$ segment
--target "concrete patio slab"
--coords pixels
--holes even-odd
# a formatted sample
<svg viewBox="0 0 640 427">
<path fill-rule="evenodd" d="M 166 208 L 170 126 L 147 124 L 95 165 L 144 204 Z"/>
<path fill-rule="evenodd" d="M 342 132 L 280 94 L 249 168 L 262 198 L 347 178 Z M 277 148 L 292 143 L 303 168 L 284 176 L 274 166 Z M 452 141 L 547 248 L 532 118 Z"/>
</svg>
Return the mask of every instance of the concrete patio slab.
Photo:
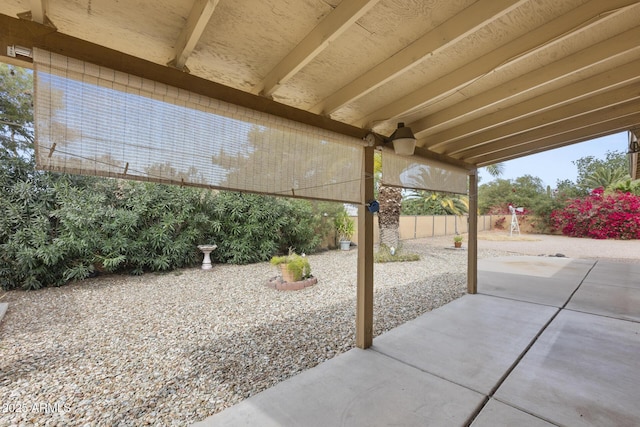
<svg viewBox="0 0 640 427">
<path fill-rule="evenodd" d="M 466 295 L 376 338 L 370 350 L 353 349 L 195 425 L 199 426 L 238 425 L 287 426 L 366 425 L 441 426 L 469 425 L 473 427 L 504 426 L 640 426 L 640 332 L 638 288 L 635 278 L 640 266 L 546 257 L 508 257 L 482 261 L 478 266 L 484 282 L 479 295 Z"/>
<path fill-rule="evenodd" d="M 640 289 L 640 264 L 635 264 L 615 263 L 598 261 L 585 282 L 600 284 L 605 285 L 630 287 L 631 288 Z"/>
<path fill-rule="evenodd" d="M 511 256 L 509 257 L 498 257 L 478 260 L 478 269 L 482 271 L 515 274 L 530 277 L 534 277 L 564 279 L 564 278 L 573 279 L 578 278 L 582 279 L 594 265 L 597 261 L 559 257 L 529 256 Z"/>
<path fill-rule="evenodd" d="M 640 322 L 640 264 L 615 263 L 598 261 L 571 300 L 567 305 L 568 309 Z"/>
<path fill-rule="evenodd" d="M 567 305 L 567 309 L 617 318 L 631 321 L 640 322 L 640 288 L 599 284 L 588 282 L 584 282 Z"/>
<path fill-rule="evenodd" d="M 487 427 L 506 426 L 529 427 L 552 427 L 557 426 L 532 415 L 495 400 L 491 398 L 471 425 L 471 427 Z"/>
<path fill-rule="evenodd" d="M 552 322 L 505 381 L 495 394 L 495 398 L 534 415 L 560 425 L 581 426 L 640 426 L 640 358 L 640 323 L 631 322 L 584 313 L 563 310 Z"/>
<path fill-rule="evenodd" d="M 428 426 L 462 426 L 470 423 L 470 416 L 478 411 L 486 398 L 482 395 L 394 360 L 377 352 L 354 349 L 290 379 L 281 383 L 193 426 L 259 426 L 263 427 L 276 426 Z"/>
<path fill-rule="evenodd" d="M 578 287 L 596 261 L 550 257 L 520 256 L 518 257 L 503 257 L 484 260 L 480 260 L 478 266 L 478 293 L 496 296 L 558 307 L 562 307 Z"/>
<path fill-rule="evenodd" d="M 465 295 L 465 296 L 401 326 L 375 339 L 372 349 L 388 356 L 484 394 L 489 394 L 526 349 L 542 328 L 558 310 L 552 307 L 518 301 L 481 295 Z"/>
</svg>

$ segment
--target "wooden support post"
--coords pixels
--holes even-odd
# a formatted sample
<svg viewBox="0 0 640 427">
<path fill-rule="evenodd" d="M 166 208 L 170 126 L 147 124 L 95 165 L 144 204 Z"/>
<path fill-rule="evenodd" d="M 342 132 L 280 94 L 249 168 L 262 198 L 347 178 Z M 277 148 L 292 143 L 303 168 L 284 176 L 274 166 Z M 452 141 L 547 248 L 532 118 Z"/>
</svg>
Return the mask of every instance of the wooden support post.
<svg viewBox="0 0 640 427">
<path fill-rule="evenodd" d="M 366 202 L 373 200 L 374 194 L 373 170 L 374 166 L 374 147 L 364 147 L 362 190 L 364 201 L 358 206 L 358 250 L 357 283 L 356 331 L 356 344 L 359 348 L 366 349 L 372 345 L 373 335 L 373 249 L 373 214 L 369 213 L 365 205 Z"/>
<path fill-rule="evenodd" d="M 477 216 L 478 208 L 478 181 L 477 170 L 473 170 L 469 175 L 469 213 L 468 218 L 469 222 L 468 227 L 469 231 L 468 242 L 468 257 L 467 286 L 467 292 L 470 294 L 477 294 L 477 254 L 478 214 Z"/>
</svg>

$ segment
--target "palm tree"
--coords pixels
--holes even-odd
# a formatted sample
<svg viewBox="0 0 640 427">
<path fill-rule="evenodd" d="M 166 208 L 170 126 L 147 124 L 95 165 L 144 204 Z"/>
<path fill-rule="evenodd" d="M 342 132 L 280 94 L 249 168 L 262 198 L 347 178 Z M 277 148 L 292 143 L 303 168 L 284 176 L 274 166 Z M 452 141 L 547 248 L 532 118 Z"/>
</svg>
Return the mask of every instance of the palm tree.
<svg viewBox="0 0 640 427">
<path fill-rule="evenodd" d="M 380 243 L 389 247 L 399 247 L 399 221 L 401 208 L 402 194 L 402 189 L 400 188 L 381 185 L 379 189 L 378 200 L 380 208 L 379 215 L 379 221 Z"/>
<path fill-rule="evenodd" d="M 503 174 L 504 170 L 504 163 L 496 163 L 494 164 L 488 165 L 484 168 L 491 176 L 495 178 L 499 177 Z"/>
<path fill-rule="evenodd" d="M 622 168 L 617 168 L 615 169 L 598 166 L 592 174 L 585 179 L 585 185 L 591 189 L 602 187 L 606 189 L 621 181 L 629 178 L 627 171 Z"/>
<path fill-rule="evenodd" d="M 379 216 L 380 243 L 389 247 L 399 247 L 399 221 L 402 204 L 403 192 L 401 188 L 391 187 L 380 184 L 382 173 L 382 162 L 380 153 L 376 153 L 374 160 L 374 175 L 376 182 L 377 196 L 380 207 Z M 431 199 L 434 194 L 444 211 L 451 214 L 458 215 L 468 212 L 469 202 L 468 197 L 464 196 L 443 194 L 420 190 L 416 190 L 411 194 L 422 196 L 426 202 L 427 194 Z M 438 176 L 430 176 L 435 172 L 429 168 L 425 168 L 413 177 L 417 188 L 428 188 L 427 183 L 438 180 Z M 503 174 L 504 163 L 497 163 L 486 167 L 487 171 L 494 177 Z M 445 170 L 440 170 L 436 173 L 447 174 Z"/>
<path fill-rule="evenodd" d="M 469 204 L 468 197 L 463 195 L 443 193 L 421 190 L 411 190 L 405 197 L 405 204 L 403 204 L 403 213 L 414 215 L 448 215 L 462 215 L 468 212 Z"/>
<path fill-rule="evenodd" d="M 377 199 L 379 203 L 378 222 L 380 238 L 380 243 L 389 247 L 399 247 L 399 221 L 402 198 L 402 189 L 381 184 L 382 170 L 382 156 L 378 151 L 374 157 L 374 171 L 375 187 L 377 191 Z"/>
</svg>

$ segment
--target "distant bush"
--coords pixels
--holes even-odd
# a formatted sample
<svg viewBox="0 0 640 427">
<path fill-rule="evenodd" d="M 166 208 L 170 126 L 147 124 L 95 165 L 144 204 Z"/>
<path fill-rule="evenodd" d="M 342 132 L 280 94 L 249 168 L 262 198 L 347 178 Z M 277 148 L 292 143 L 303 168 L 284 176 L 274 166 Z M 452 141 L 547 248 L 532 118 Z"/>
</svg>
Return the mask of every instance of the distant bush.
<svg viewBox="0 0 640 427">
<path fill-rule="evenodd" d="M 565 235 L 576 237 L 589 237 L 597 239 L 640 239 L 640 197 L 630 193 L 618 192 L 607 194 L 601 188 L 592 191 L 590 195 L 570 201 L 563 210 L 553 211 L 552 216 L 553 225 Z"/>
</svg>

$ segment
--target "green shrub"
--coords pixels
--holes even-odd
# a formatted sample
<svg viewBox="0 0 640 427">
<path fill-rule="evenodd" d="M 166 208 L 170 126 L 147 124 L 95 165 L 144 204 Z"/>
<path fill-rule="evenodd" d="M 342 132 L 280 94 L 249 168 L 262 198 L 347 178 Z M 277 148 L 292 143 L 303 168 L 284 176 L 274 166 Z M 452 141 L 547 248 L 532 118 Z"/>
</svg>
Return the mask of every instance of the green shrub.
<svg viewBox="0 0 640 427">
<path fill-rule="evenodd" d="M 241 264 L 269 260 L 273 253 L 285 253 L 290 246 L 302 252 L 313 253 L 323 236 L 316 233 L 320 226 L 322 214 L 314 211 L 310 202 L 306 201 L 227 192 L 214 193 L 206 190 L 102 178 L 62 175 L 35 171 L 32 161 L 4 155 L 0 160 L 0 196 L 3 202 L 0 208 L 0 286 L 4 289 L 36 289 L 46 286 L 59 286 L 69 281 L 83 279 L 101 272 L 124 272 L 139 274 L 149 271 L 163 271 L 196 265 L 202 259 L 197 245 L 206 242 L 216 243 L 219 248 L 212 255 L 214 261 Z"/>
<path fill-rule="evenodd" d="M 207 214 L 213 199 L 208 191 L 189 189 L 156 184 L 111 180 L 99 180 L 91 187 L 81 188 L 68 185 L 58 185 L 59 208 L 52 213 L 59 223 L 60 240 L 68 251 L 67 256 L 85 267 L 77 269 L 79 276 L 70 275 L 69 279 L 81 279 L 96 270 L 109 272 L 127 271 L 138 275 L 146 271 L 160 271 L 195 265 L 200 257 L 196 247 L 201 241 L 203 236 L 216 228 Z"/>
<path fill-rule="evenodd" d="M 36 289 L 49 285 L 59 285 L 65 282 L 58 266 L 63 261 L 63 253 L 56 247 L 61 245 L 56 240 L 55 219 L 50 217 L 50 211 L 56 205 L 55 194 L 48 175 L 35 172 L 31 175 L 22 173 L 21 167 L 26 166 L 17 161 L 17 168 L 5 169 L 0 172 L 1 190 L 0 198 L 2 202 L 0 209 L 0 285 L 4 290 L 20 287 L 27 289 Z"/>
<path fill-rule="evenodd" d="M 214 200 L 213 216 L 218 230 L 211 240 L 219 246 L 212 255 L 215 261 L 236 264 L 243 264 L 268 261 L 274 253 L 286 254 L 290 246 L 299 252 L 313 253 L 323 237 L 314 232 L 319 226 L 321 216 L 314 214 L 310 201 L 280 198 L 260 195 L 230 192 L 220 192 Z"/>
<path fill-rule="evenodd" d="M 299 281 L 311 277 L 311 269 L 309 261 L 306 257 L 299 255 L 292 251 L 288 255 L 282 256 L 275 256 L 271 258 L 270 263 L 273 265 L 278 266 L 284 264 L 286 265 L 286 269 L 293 277 L 293 281 Z"/>
<path fill-rule="evenodd" d="M 106 179 L 70 177 L 45 173 L 35 173 L 31 178 L 10 183 L 5 187 L 2 217 L 0 221 L 0 284 L 5 289 L 20 287 L 24 289 L 37 289 L 44 286 L 60 285 L 72 280 L 84 279 L 98 272 L 128 272 L 140 274 L 146 271 L 160 271 L 195 265 L 199 260 L 199 253 L 196 247 L 206 235 L 215 232 L 215 225 L 206 211 L 211 210 L 212 198 L 209 192 L 161 185 Z"/>
</svg>

